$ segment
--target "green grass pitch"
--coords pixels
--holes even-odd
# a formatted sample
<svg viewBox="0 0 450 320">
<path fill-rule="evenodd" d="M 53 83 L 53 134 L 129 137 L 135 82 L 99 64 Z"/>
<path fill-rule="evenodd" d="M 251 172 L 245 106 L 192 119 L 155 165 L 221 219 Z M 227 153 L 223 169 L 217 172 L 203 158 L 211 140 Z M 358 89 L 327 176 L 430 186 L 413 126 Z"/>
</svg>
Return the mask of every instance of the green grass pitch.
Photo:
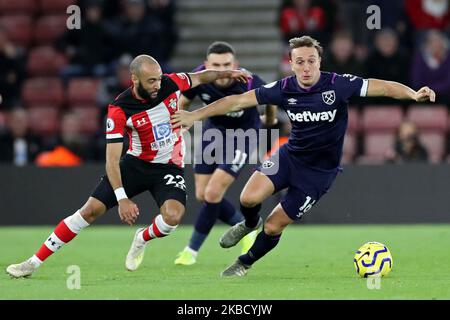
<svg viewBox="0 0 450 320">
<path fill-rule="evenodd" d="M 221 279 L 218 274 L 240 254 L 240 248 L 225 250 L 219 247 L 218 239 L 225 229 L 223 225 L 215 227 L 201 250 L 196 264 L 188 267 L 173 265 L 176 255 L 186 244 L 193 229 L 189 226 L 181 226 L 169 237 L 152 241 L 147 247 L 144 262 L 136 272 L 125 271 L 124 262 L 135 228 L 124 226 L 92 226 L 84 231 L 71 243 L 54 255 L 29 279 L 12 279 L 3 271 L 0 277 L 0 299 L 165 299 L 180 300 L 203 299 L 368 299 L 450 299 L 450 225 L 349 225 L 323 226 L 297 225 L 286 228 L 278 247 L 261 260 L 243 278 Z M 380 289 L 369 289 L 366 280 L 357 277 L 353 264 L 354 251 L 366 241 L 378 241 L 386 244 L 392 252 L 394 261 L 393 270 L 386 278 L 382 278 Z M 3 270 L 11 263 L 17 263 L 30 256 L 53 230 L 49 227 L 1 227 L 0 232 L 1 247 L 0 266 Z M 72 265 L 79 266 L 81 273 L 81 289 L 68 290 L 66 283 L 71 274 L 67 273 L 67 268 Z"/>
</svg>

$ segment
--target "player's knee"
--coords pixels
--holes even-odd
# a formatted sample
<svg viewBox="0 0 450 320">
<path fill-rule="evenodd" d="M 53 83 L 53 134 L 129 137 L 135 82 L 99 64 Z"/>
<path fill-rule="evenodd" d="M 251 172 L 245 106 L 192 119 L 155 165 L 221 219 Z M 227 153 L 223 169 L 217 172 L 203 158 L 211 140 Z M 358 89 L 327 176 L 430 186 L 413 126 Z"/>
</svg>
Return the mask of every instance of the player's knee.
<svg viewBox="0 0 450 320">
<path fill-rule="evenodd" d="M 266 220 L 265 224 L 264 225 L 264 232 L 268 235 L 272 235 L 272 236 L 281 234 L 284 228 L 284 227 L 272 220 Z"/>
<path fill-rule="evenodd" d="M 98 204 L 93 201 L 88 200 L 88 201 L 80 210 L 80 214 L 86 222 L 91 223 L 104 213 L 106 211 L 106 207 L 103 204 L 99 203 Z"/>
<path fill-rule="evenodd" d="M 204 194 L 204 201 L 211 203 L 218 203 L 222 200 L 223 196 L 223 192 L 221 192 L 218 188 L 214 187 L 207 187 Z"/>
<path fill-rule="evenodd" d="M 89 223 L 91 223 L 103 213 L 99 210 L 100 209 L 90 205 L 86 205 L 88 206 L 84 206 L 80 209 L 80 213 L 83 218 Z"/>
<path fill-rule="evenodd" d="M 242 193 L 240 197 L 240 201 L 241 205 L 245 207 L 250 208 L 257 206 L 260 202 L 258 198 L 258 197 L 253 194 L 249 193 Z"/>
<path fill-rule="evenodd" d="M 164 222 L 172 226 L 178 225 L 181 221 L 181 219 L 184 213 L 184 209 L 178 208 L 172 208 L 165 210 L 162 215 L 163 215 Z"/>
<path fill-rule="evenodd" d="M 200 202 L 204 202 L 205 200 L 204 194 L 204 190 L 200 191 L 196 191 L 195 195 L 197 200 Z"/>
</svg>

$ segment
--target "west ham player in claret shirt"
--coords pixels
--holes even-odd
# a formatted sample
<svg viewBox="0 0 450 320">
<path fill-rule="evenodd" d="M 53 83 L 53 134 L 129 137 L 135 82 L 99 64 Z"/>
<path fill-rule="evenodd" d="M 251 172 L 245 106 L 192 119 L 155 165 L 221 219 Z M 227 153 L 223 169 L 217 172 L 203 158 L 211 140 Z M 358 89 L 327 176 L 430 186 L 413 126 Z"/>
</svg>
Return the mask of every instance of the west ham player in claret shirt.
<svg viewBox="0 0 450 320">
<path fill-rule="evenodd" d="M 119 218 L 124 222 L 132 225 L 139 214 L 139 208 L 130 198 L 149 190 L 160 208 L 160 213 L 153 220 L 149 227 L 136 230 L 125 264 L 128 270 L 133 271 L 137 269 L 142 261 L 146 245 L 151 239 L 165 237 L 175 230 L 185 212 L 186 188 L 183 172 L 184 141 L 180 129 L 171 128 L 170 118 L 178 109 L 178 100 L 182 92 L 202 84 L 225 78 L 246 82 L 249 74 L 241 70 L 222 71 L 206 70 L 193 73 L 185 73 L 163 74 L 157 61 L 148 55 L 139 55 L 131 62 L 130 69 L 133 86 L 124 91 L 109 105 L 106 127 L 106 172 L 84 206 L 60 222 L 35 254 L 24 262 L 8 266 L 6 271 L 13 277 L 29 277 L 51 255 L 75 237 L 83 229 L 92 223 L 109 209 L 118 205 Z M 129 150 L 121 159 L 124 130 L 129 136 Z"/>
<path fill-rule="evenodd" d="M 190 127 L 194 121 L 251 107 L 257 104 L 274 104 L 286 110 L 292 124 L 292 128 L 288 143 L 282 146 L 277 153 L 263 163 L 248 181 L 240 196 L 241 211 L 246 220 L 231 227 L 220 239 L 220 245 L 225 248 L 232 247 L 247 234 L 263 225 L 253 245 L 247 253 L 242 255 L 220 275 L 225 277 L 245 275 L 253 264 L 276 246 L 284 229 L 311 209 L 330 188 L 339 171 L 343 144 L 348 118 L 347 110 L 349 98 L 360 96 L 375 97 L 379 96 L 400 99 L 408 99 L 420 102 L 435 101 L 435 93 L 428 86 L 416 91 L 400 83 L 375 79 L 365 79 L 352 75 L 341 75 L 334 73 L 320 71 L 322 48 L 316 40 L 308 36 L 290 39 L 290 62 L 294 75 L 239 95 L 228 96 L 194 112 L 178 111 L 171 120 L 175 127 L 181 126 Z M 262 202 L 274 193 L 286 188 L 287 192 L 280 202 L 272 211 L 264 223 L 259 214 Z"/>
</svg>

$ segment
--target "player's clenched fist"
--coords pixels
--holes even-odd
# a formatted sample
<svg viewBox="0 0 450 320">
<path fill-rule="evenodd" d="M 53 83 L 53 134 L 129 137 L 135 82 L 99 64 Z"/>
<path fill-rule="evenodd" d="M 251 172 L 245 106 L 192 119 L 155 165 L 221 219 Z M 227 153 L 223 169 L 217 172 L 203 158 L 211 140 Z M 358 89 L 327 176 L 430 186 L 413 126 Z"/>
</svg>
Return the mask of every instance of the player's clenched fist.
<svg viewBox="0 0 450 320">
<path fill-rule="evenodd" d="M 416 92 L 415 100 L 418 102 L 427 102 L 425 101 L 435 102 L 436 95 L 434 91 L 427 86 L 426 86 L 424 87 L 423 87 Z"/>
<path fill-rule="evenodd" d="M 139 210 L 137 206 L 134 202 L 127 198 L 119 201 L 119 209 L 118 207 L 119 214 L 121 221 L 122 221 L 129 224 L 130 225 L 134 224 L 139 214 Z"/>
</svg>

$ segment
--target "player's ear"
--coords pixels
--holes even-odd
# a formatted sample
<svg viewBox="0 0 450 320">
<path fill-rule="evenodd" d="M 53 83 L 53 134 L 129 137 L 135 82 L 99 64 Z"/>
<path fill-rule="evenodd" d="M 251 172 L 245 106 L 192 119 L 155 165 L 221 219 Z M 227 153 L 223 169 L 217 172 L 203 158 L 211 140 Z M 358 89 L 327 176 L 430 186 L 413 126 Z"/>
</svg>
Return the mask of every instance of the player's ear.
<svg viewBox="0 0 450 320">
<path fill-rule="evenodd" d="M 233 65 L 233 69 L 238 69 L 240 64 L 239 60 L 235 59 L 234 60 Z"/>
<path fill-rule="evenodd" d="M 134 74 L 132 74 L 131 77 L 132 83 L 133 81 L 134 86 L 138 86 L 137 85 L 139 81 L 138 77 Z"/>
<path fill-rule="evenodd" d="M 294 70 L 294 65 L 292 60 L 289 60 L 289 62 L 291 69 L 292 72 L 296 72 Z"/>
</svg>

